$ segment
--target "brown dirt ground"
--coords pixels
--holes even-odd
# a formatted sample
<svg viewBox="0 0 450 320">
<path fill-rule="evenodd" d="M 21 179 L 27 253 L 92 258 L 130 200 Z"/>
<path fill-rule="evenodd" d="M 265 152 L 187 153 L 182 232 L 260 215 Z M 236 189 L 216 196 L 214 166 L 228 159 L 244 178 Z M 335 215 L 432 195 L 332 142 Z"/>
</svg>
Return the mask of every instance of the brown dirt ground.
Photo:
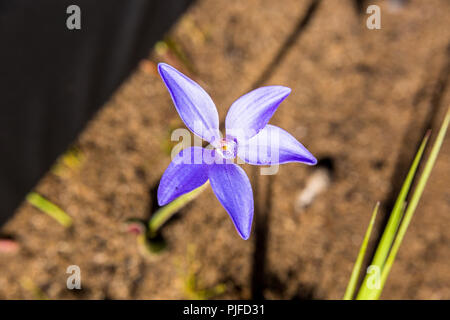
<svg viewBox="0 0 450 320">
<path fill-rule="evenodd" d="M 314 169 L 300 164 L 284 164 L 274 179 L 264 271 L 265 288 L 262 293 L 268 299 L 338 299 L 342 297 L 374 204 L 378 199 L 387 203 L 406 170 L 429 117 L 434 128 L 438 126 L 450 101 L 448 86 L 450 2 L 443 0 L 412 0 L 402 9 L 392 10 L 387 0 L 379 2 L 382 9 L 382 30 L 367 30 L 364 14 L 358 15 L 352 1 L 334 0 L 323 1 L 311 15 L 306 27 L 294 32 L 310 6 L 310 1 L 221 0 L 196 2 L 168 34 L 186 56 L 187 64 L 171 51 L 155 50 L 130 77 L 91 122 L 75 143 L 84 155 L 82 165 L 59 176 L 49 172 L 36 187 L 37 191 L 64 209 L 74 220 L 73 228 L 67 229 L 25 202 L 1 231 L 16 238 L 22 246 L 16 254 L 0 253 L 0 298 L 19 299 L 37 297 L 23 281 L 29 279 L 51 299 L 167 299 L 188 298 L 184 284 L 189 270 L 194 269 L 203 289 L 226 283 L 226 291 L 217 298 L 250 298 L 255 240 L 255 230 L 248 242 L 240 239 L 226 213 L 209 189 L 161 230 L 169 248 L 159 255 L 148 258 L 140 253 L 134 236 L 124 231 L 124 222 L 129 218 L 148 218 L 154 205 L 151 193 L 170 160 L 168 148 L 171 129 L 183 126 L 154 68 L 155 62 L 166 61 L 180 68 L 200 82 L 213 98 L 223 119 L 230 103 L 261 81 L 263 71 L 272 65 L 262 84 L 280 84 L 293 88 L 291 96 L 282 104 L 271 122 L 291 132 L 319 158 L 332 157 L 335 169 L 331 185 L 308 209 L 300 213 L 294 211 L 294 201 Z M 450 299 L 449 244 L 449 220 L 450 196 L 447 177 L 450 167 L 450 142 L 447 138 L 381 298 L 388 299 Z M 83 289 L 78 292 L 66 290 L 66 267 L 74 264 L 81 267 Z M 267 177 L 258 177 L 262 191 L 267 185 Z"/>
</svg>

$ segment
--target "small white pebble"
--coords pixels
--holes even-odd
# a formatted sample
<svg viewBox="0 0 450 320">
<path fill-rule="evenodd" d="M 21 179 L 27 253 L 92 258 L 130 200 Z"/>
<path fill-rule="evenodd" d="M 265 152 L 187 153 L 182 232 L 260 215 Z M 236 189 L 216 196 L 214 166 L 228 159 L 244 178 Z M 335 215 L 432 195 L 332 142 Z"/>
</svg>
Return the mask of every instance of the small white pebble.
<svg viewBox="0 0 450 320">
<path fill-rule="evenodd" d="M 319 194 L 323 192 L 329 187 L 331 180 L 331 174 L 330 169 L 324 167 L 320 167 L 315 170 L 307 180 L 305 188 L 300 192 L 296 199 L 295 208 L 296 212 L 302 212 L 306 208 L 311 205 L 314 200 Z"/>
</svg>

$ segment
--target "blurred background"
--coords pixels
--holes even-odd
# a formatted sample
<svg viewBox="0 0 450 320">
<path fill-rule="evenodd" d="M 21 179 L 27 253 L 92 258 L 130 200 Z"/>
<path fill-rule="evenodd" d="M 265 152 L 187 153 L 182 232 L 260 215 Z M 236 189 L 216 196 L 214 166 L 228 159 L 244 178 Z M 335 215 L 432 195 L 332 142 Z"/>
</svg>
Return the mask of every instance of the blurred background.
<svg viewBox="0 0 450 320">
<path fill-rule="evenodd" d="M 429 128 L 436 132 L 450 103 L 450 2 L 446 0 L 387 0 L 369 1 L 347 0 L 248 0 L 171 0 L 167 1 L 145 0 L 42 0 L 38 2 L 0 0 L 0 75 L 0 143 L 0 299 L 262 299 L 341 299 L 376 201 L 383 203 L 373 238 L 378 238 L 420 141 Z M 228 215 L 209 189 L 175 215 L 161 230 L 158 239 L 166 248 L 156 255 L 140 243 L 139 228 L 130 228 L 129 219 L 147 221 L 158 208 L 155 195 L 161 175 L 170 162 L 172 130 L 184 127 L 156 70 L 157 62 L 169 63 L 201 84 L 214 100 L 222 120 L 233 100 L 259 85 L 286 85 L 293 91 L 281 105 L 270 122 L 290 132 L 320 160 L 315 168 L 299 164 L 283 164 L 276 176 L 261 176 L 258 170 L 244 165 L 254 188 L 256 208 L 252 234 L 248 242 L 240 239 Z M 386 299 L 450 299 L 449 190 L 450 144 L 446 139 L 382 295 Z M 368 30 L 366 7 L 372 3 L 381 6 L 381 30 Z M 81 30 L 68 30 L 66 8 L 73 3 L 81 8 Z M 76 264 L 81 270 L 81 290 L 68 290 L 66 268 Z M 65 221 L 46 214 L 49 205 L 36 205 L 36 198 L 43 197 L 62 211 Z M 311 199 L 304 194 L 313 185 L 319 186 Z"/>
</svg>

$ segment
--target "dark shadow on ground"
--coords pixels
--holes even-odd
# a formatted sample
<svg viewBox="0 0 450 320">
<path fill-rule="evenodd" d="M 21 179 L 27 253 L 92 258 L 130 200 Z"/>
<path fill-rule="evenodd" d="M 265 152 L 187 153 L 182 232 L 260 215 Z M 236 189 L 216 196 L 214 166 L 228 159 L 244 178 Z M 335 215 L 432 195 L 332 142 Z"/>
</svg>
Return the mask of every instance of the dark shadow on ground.
<svg viewBox="0 0 450 320">
<path fill-rule="evenodd" d="M 104 0 L 100 1 L 82 0 L 42 0 L 38 1 L 18 0 L 0 0 L 0 38 L 2 42 L 0 53 L 0 93 L 1 99 L 0 117 L 0 226 L 8 219 L 25 196 L 56 159 L 76 137 L 92 116 L 111 96 L 124 79 L 132 72 L 139 60 L 148 55 L 149 51 L 190 4 L 193 0 Z M 81 8 L 81 30 L 69 30 L 66 26 L 66 21 L 69 16 L 66 12 L 67 7 L 74 4 Z"/>
<path fill-rule="evenodd" d="M 272 208 L 272 189 L 275 178 L 272 176 L 265 176 L 259 177 L 259 168 L 254 168 L 252 176 L 255 201 L 254 222 L 254 233 L 255 245 L 253 259 L 251 291 L 251 295 L 253 299 L 264 299 L 264 290 L 266 286 L 267 239 L 270 231 L 269 225 L 271 206 Z M 253 89 L 263 85 L 270 77 L 284 58 L 286 54 L 299 38 L 309 24 L 317 10 L 321 1 L 319 0 L 312 0 L 305 13 L 301 16 L 288 37 L 270 63 L 263 71 L 251 89 Z M 265 202 L 260 204 L 260 198 L 262 191 L 261 182 L 266 184 L 265 194 L 262 198 Z"/>
</svg>

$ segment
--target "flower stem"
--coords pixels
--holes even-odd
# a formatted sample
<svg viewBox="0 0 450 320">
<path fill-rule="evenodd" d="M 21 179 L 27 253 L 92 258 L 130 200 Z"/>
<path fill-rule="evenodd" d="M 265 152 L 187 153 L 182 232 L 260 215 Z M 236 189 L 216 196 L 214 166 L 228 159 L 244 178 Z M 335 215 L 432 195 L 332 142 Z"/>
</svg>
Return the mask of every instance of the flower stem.
<svg viewBox="0 0 450 320">
<path fill-rule="evenodd" d="M 151 237 L 155 235 L 161 226 L 173 216 L 177 212 L 183 207 L 196 198 L 204 191 L 209 184 L 209 180 L 206 183 L 190 192 L 179 197 L 173 201 L 157 210 L 152 216 L 148 224 L 148 235 Z"/>
</svg>

